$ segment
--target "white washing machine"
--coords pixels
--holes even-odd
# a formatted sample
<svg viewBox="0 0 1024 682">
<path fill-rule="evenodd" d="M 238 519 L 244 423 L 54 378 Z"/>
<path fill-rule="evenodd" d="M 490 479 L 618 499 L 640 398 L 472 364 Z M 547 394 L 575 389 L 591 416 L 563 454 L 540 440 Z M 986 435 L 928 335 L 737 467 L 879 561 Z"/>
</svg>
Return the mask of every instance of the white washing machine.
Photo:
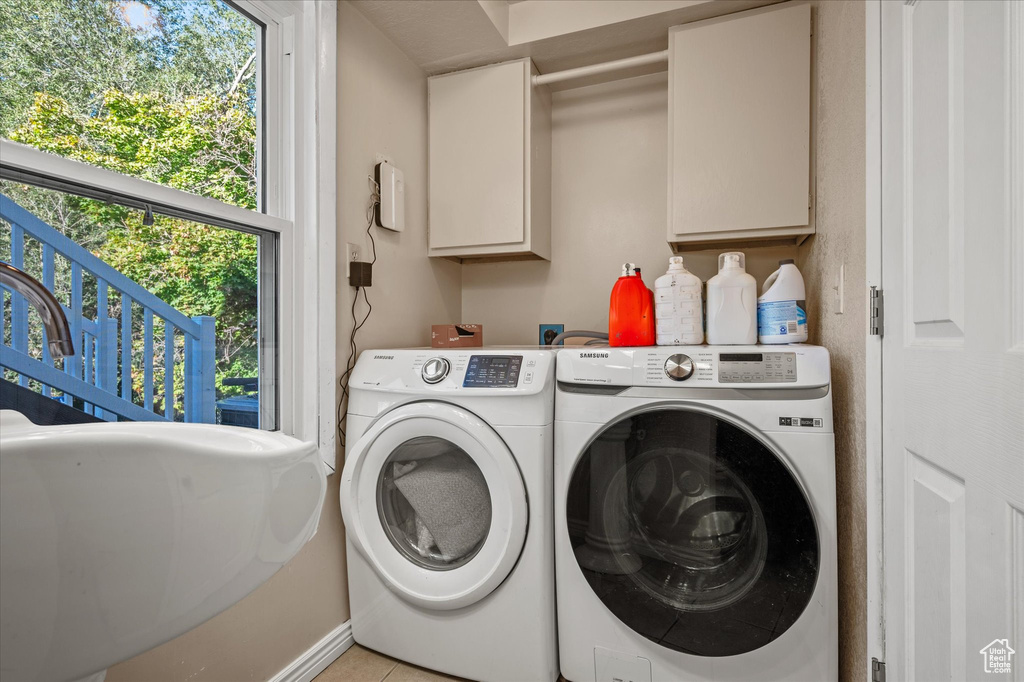
<svg viewBox="0 0 1024 682">
<path fill-rule="evenodd" d="M 423 349 L 365 351 L 351 377 L 346 459 L 341 478 L 341 507 L 347 533 L 349 589 L 354 641 L 380 652 L 432 670 L 481 681 L 552 681 L 558 677 L 555 615 L 552 508 L 554 352 L 537 350 Z"/>
<path fill-rule="evenodd" d="M 561 672 L 571 682 L 645 682 L 741 680 L 748 682 L 824 682 L 838 678 L 835 468 L 829 357 L 824 347 L 796 346 L 678 347 L 560 350 L 557 359 L 555 474 L 556 581 Z"/>
</svg>

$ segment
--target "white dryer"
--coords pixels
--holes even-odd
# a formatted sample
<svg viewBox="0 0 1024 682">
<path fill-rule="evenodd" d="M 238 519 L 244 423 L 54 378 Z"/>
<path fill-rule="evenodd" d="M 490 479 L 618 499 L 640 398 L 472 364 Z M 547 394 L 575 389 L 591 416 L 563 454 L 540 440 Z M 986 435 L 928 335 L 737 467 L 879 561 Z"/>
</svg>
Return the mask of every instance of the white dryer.
<svg viewBox="0 0 1024 682">
<path fill-rule="evenodd" d="M 828 351 L 817 346 L 790 346 L 613 348 L 560 350 L 557 361 L 555 475 L 556 581 L 561 672 L 571 682 L 647 682 L 741 680 L 749 682 L 824 682 L 838 678 L 835 464 Z"/>
<path fill-rule="evenodd" d="M 351 377 L 346 459 L 341 478 L 341 508 L 346 527 L 349 586 L 354 640 L 362 645 L 410 663 L 457 676 L 484 681 L 550 681 L 558 678 L 553 569 L 552 480 L 554 353 L 550 351 L 477 349 L 366 350 L 361 356 Z"/>
</svg>

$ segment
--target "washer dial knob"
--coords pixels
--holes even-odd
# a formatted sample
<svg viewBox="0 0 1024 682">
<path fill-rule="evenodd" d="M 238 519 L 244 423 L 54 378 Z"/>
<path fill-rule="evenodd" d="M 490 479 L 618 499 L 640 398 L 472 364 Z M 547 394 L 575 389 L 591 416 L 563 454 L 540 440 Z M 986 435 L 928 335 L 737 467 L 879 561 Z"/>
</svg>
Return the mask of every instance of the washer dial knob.
<svg viewBox="0 0 1024 682">
<path fill-rule="evenodd" d="M 451 367 L 449 362 L 446 358 L 440 357 L 435 357 L 427 360 L 422 367 L 421 374 L 422 379 L 428 384 L 436 384 L 443 380 L 448 374 Z"/>
<path fill-rule="evenodd" d="M 665 362 L 664 369 L 666 374 L 671 380 L 678 381 L 683 381 L 689 378 L 693 374 L 694 368 L 694 364 L 691 358 L 684 354 L 672 354 Z"/>
</svg>

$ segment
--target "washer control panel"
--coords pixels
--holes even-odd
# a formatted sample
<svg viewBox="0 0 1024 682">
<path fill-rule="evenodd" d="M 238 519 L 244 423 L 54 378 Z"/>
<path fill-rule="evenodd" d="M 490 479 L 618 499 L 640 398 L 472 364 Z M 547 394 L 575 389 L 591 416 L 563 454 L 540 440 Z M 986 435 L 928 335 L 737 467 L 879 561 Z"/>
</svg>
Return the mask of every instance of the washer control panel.
<svg viewBox="0 0 1024 682">
<path fill-rule="evenodd" d="M 821 347 L 797 344 L 785 346 L 734 346 L 730 347 L 696 346 L 617 348 L 571 348 L 557 351 L 556 379 L 563 384 L 599 386 L 692 389 L 727 388 L 732 390 L 814 388 L 830 385 L 829 351 Z"/>
<path fill-rule="evenodd" d="M 472 355 L 469 360 L 463 383 L 463 388 L 474 388 L 517 387 L 523 360 L 523 356 L 517 355 Z M 532 376 L 528 377 L 532 380 Z"/>
<path fill-rule="evenodd" d="M 797 381 L 797 367 L 796 352 L 761 352 L 759 353 L 720 353 L 718 357 L 718 383 L 789 383 Z"/>
<path fill-rule="evenodd" d="M 684 354 L 674 354 L 665 360 L 664 370 L 669 379 L 676 381 L 683 381 L 691 377 L 694 371 L 694 362 L 690 357 Z"/>
</svg>

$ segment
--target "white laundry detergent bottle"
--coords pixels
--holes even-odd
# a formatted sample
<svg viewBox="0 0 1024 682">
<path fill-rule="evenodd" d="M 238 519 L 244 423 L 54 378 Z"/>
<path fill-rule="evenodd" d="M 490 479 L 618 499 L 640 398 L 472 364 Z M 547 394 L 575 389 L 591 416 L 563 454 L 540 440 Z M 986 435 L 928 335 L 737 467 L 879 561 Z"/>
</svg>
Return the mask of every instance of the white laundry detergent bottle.
<svg viewBox="0 0 1024 682">
<path fill-rule="evenodd" d="M 779 261 L 779 268 L 767 278 L 763 286 L 757 305 L 758 329 L 758 341 L 763 344 L 781 344 L 806 342 L 808 338 L 804 279 L 791 258 Z"/>
<path fill-rule="evenodd" d="M 745 272 L 745 255 L 741 252 L 728 252 L 719 255 L 719 273 L 707 282 L 707 342 L 712 345 L 734 345 L 743 344 L 752 345 L 757 343 L 757 290 L 755 278 Z"/>
<path fill-rule="evenodd" d="M 702 284 L 700 278 L 685 269 L 682 257 L 671 257 L 669 262 L 668 272 L 655 280 L 655 289 L 656 345 L 698 345 L 703 343 Z"/>
</svg>

